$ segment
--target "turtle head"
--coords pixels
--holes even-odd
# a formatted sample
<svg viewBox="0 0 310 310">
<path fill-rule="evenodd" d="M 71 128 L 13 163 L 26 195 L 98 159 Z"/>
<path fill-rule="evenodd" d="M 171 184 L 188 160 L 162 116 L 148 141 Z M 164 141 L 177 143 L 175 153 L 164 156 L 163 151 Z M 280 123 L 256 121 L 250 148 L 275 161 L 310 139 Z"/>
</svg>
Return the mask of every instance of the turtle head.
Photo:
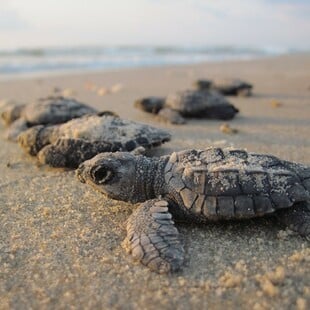
<svg viewBox="0 0 310 310">
<path fill-rule="evenodd" d="M 136 194 L 136 164 L 139 157 L 127 152 L 117 152 L 115 153 L 101 153 L 91 159 L 84 162 L 78 167 L 76 174 L 81 182 L 89 184 L 110 198 L 124 201 L 137 202 Z"/>
<path fill-rule="evenodd" d="M 5 110 L 1 113 L 1 117 L 5 125 L 7 126 L 11 124 L 16 120 L 21 117 L 22 112 L 25 106 L 25 105 L 12 104 L 11 106 L 10 106 Z"/>
<path fill-rule="evenodd" d="M 205 80 L 199 79 L 201 80 L 197 80 L 194 84 L 195 87 L 199 90 L 209 90 L 211 88 L 212 82 L 211 80 L 207 80 L 203 79 Z"/>
</svg>

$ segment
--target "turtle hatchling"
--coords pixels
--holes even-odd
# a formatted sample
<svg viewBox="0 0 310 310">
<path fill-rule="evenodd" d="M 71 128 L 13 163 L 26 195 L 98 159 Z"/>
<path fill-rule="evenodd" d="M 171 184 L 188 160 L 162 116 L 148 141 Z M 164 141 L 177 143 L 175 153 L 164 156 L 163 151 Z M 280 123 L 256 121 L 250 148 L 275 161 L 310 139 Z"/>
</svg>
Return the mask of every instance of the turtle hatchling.
<svg viewBox="0 0 310 310">
<path fill-rule="evenodd" d="M 211 90 L 198 91 L 196 90 L 187 90 L 174 93 L 169 95 L 165 98 L 157 97 L 149 97 L 140 99 L 135 102 L 135 107 L 150 113 L 157 114 L 160 119 L 175 124 L 184 124 L 185 121 L 184 117 L 216 119 L 228 120 L 233 118 L 238 111 L 239 110 L 226 100 L 224 96 L 215 91 Z"/>
<path fill-rule="evenodd" d="M 247 219 L 272 214 L 284 225 L 304 236 L 309 237 L 310 231 L 310 168 L 301 164 L 281 160 L 274 156 L 257 154 L 235 149 L 208 148 L 204 150 L 187 150 L 173 153 L 168 156 L 153 158 L 148 158 L 142 155 L 136 156 L 127 152 L 121 152 L 100 154 L 80 165 L 77 171 L 77 176 L 81 182 L 89 184 L 109 198 L 140 204 L 127 221 L 127 236 L 123 244 L 133 257 L 156 272 L 163 273 L 177 270 L 181 268 L 184 260 L 184 250 L 174 221 L 205 223 L 222 220 Z"/>
<path fill-rule="evenodd" d="M 171 136 L 167 131 L 143 124 L 127 120 L 109 114 L 107 115 L 88 115 L 74 119 L 63 124 L 47 126 L 40 125 L 31 128 L 21 133 L 18 137 L 18 143 L 29 154 L 38 157 L 40 163 L 45 164 L 55 167 L 62 167 L 75 168 L 82 162 L 102 152 L 129 151 L 137 150 L 141 152 L 145 149 L 161 145 L 161 144 L 170 140 Z"/>
<path fill-rule="evenodd" d="M 239 79 L 223 78 L 219 78 L 212 81 L 210 80 L 198 80 L 195 82 L 195 86 L 196 86 L 198 90 L 207 90 L 211 89 L 215 90 L 224 95 L 237 96 L 244 97 L 249 96 L 253 93 L 252 92 L 253 85 Z"/>
<path fill-rule="evenodd" d="M 95 109 L 73 99 L 66 98 L 59 96 L 54 97 L 50 96 L 51 97 L 42 98 L 30 104 L 20 104 L 9 106 L 6 110 L 1 113 L 1 117 L 5 125 L 9 127 L 5 135 L 8 140 L 16 141 L 19 134 L 30 127 L 38 125 L 55 124 L 63 123 L 74 118 L 77 118 L 87 114 L 94 114 L 98 112 Z"/>
</svg>

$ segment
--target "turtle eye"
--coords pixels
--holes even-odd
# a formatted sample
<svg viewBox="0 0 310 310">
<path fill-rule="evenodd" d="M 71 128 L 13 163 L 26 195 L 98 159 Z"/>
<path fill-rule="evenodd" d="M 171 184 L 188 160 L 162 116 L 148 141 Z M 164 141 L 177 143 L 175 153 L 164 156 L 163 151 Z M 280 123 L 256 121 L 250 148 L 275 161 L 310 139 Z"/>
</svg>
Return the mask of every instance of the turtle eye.
<svg viewBox="0 0 310 310">
<path fill-rule="evenodd" d="M 97 167 L 91 171 L 91 175 L 93 179 L 96 184 L 103 184 L 109 181 L 113 176 L 113 172 L 105 167 Z"/>
</svg>

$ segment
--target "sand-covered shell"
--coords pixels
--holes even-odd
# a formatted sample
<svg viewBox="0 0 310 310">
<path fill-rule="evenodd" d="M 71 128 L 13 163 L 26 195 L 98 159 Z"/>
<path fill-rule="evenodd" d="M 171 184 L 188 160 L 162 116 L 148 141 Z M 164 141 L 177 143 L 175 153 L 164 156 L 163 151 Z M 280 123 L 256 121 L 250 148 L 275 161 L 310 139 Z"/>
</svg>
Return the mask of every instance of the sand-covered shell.
<svg viewBox="0 0 310 310">
<path fill-rule="evenodd" d="M 74 118 L 80 117 L 86 114 L 93 114 L 97 112 L 95 109 L 87 105 L 76 100 L 71 98 L 67 98 L 60 96 L 49 96 L 51 97 L 41 98 L 31 103 L 25 105 L 13 106 L 9 106 L 7 110 L 3 111 L 2 116 L 3 121 L 8 125 L 14 121 L 18 118 L 22 118 L 26 120 L 30 125 L 47 124 L 54 124 L 61 123 L 65 122 Z M 18 107 L 18 114 L 13 115 L 15 107 Z"/>
<path fill-rule="evenodd" d="M 240 111 L 221 94 L 213 90 L 186 90 L 169 94 L 166 98 L 160 97 L 152 97 L 154 96 L 138 99 L 135 103 L 135 107 L 149 113 L 157 114 L 157 118 L 173 124 L 183 124 L 187 122 L 183 119 L 187 117 L 192 118 L 219 119 L 228 120 L 232 118 Z"/>
<path fill-rule="evenodd" d="M 2 110 L 1 117 L 4 124 L 7 128 L 5 134 L 5 138 L 12 141 L 16 141 L 19 134 L 31 127 L 38 125 L 48 125 L 64 123 L 69 120 L 89 114 L 94 114 L 98 112 L 93 108 L 72 98 L 66 98 L 59 96 L 52 96 L 50 97 L 42 98 L 28 104 L 14 104 L 8 105 Z"/>
<path fill-rule="evenodd" d="M 280 160 L 274 156 L 249 153 L 245 151 L 215 148 L 210 148 L 205 150 L 189 150 L 172 154 L 165 168 L 165 180 L 172 193 L 177 193 L 176 199 L 181 199 L 184 206 L 195 214 L 211 219 L 249 218 L 271 213 L 280 208 L 287 208 L 298 202 L 310 199 L 309 191 L 310 169 L 305 167 L 302 172 L 299 166 Z"/>
<path fill-rule="evenodd" d="M 80 118 L 74 119 L 63 124 L 50 126 L 35 126 L 21 133 L 18 138 L 19 145 L 30 155 L 37 156 L 42 164 L 48 164 L 55 167 L 76 167 L 82 162 L 102 152 L 127 151 L 131 151 L 141 149 L 143 150 L 158 146 L 170 140 L 171 136 L 167 131 L 144 124 L 124 119 L 111 115 L 87 115 Z"/>
<path fill-rule="evenodd" d="M 199 117 L 199 113 L 204 113 L 208 110 L 218 109 L 218 110 L 226 108 L 233 107 L 223 96 L 218 93 L 214 91 L 202 91 L 188 90 L 174 93 L 168 95 L 165 102 L 165 107 L 168 107 L 174 110 L 179 111 L 182 115 Z M 212 118 L 211 113 L 208 117 Z M 237 113 L 237 110 L 233 112 Z M 200 116 L 203 117 L 203 115 Z"/>
</svg>

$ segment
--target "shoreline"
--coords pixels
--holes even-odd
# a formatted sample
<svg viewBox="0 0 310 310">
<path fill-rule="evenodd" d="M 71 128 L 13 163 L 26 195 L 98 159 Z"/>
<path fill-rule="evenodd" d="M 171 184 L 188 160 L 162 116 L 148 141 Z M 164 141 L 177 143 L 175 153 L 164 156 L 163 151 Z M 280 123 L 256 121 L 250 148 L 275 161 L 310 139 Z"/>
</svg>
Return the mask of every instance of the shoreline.
<svg viewBox="0 0 310 310">
<path fill-rule="evenodd" d="M 174 64 L 155 64 L 131 66 L 127 66 L 102 69 L 104 68 L 92 69 L 72 69 L 64 70 L 46 71 L 42 71 L 18 73 L 7 73 L 0 75 L 0 82 L 5 81 L 11 81 L 17 79 L 22 79 L 45 78 L 61 76 L 67 76 L 67 77 L 84 74 L 95 74 L 109 72 L 121 72 L 121 71 L 145 69 L 159 68 L 163 69 L 169 67 L 167 68 L 180 67 L 187 67 L 200 65 L 217 64 L 248 62 L 265 59 L 272 59 L 280 57 L 295 56 L 309 55 L 310 52 L 290 52 L 288 53 L 283 53 L 274 55 L 270 54 L 271 55 L 250 56 L 242 58 L 231 58 L 219 60 L 200 61 L 194 62 Z"/>
<path fill-rule="evenodd" d="M 0 172 L 2 176 L 0 183 L 0 262 L 0 296 L 3 309 L 35 308 L 64 308 L 70 305 L 77 308 L 148 309 L 221 309 L 225 308 L 236 309 L 306 309 L 310 299 L 309 242 L 281 226 L 271 218 L 237 222 L 213 223 L 209 225 L 177 225 L 184 240 L 186 254 L 184 267 L 181 272 L 171 275 L 157 275 L 132 260 L 121 247 L 121 242 L 125 238 L 124 223 L 136 206 L 108 199 L 76 179 L 74 172 L 37 165 L 35 159 L 25 155 L 18 146 L 3 139 L 3 127 L 1 123 Z M 280 56 L 242 62 L 235 61 L 176 66 L 119 70 L 115 71 L 41 77 L 0 81 L 0 99 L 10 99 L 25 102 L 50 94 L 55 87 L 72 91 L 72 96 L 100 110 L 113 110 L 122 117 L 164 128 L 172 133 L 172 140 L 149 154 L 156 156 L 168 154 L 175 150 L 211 146 L 244 148 L 252 152 L 272 154 L 286 160 L 310 164 L 309 122 L 310 118 L 310 53 L 301 55 Z M 246 80 L 254 84 L 253 97 L 227 97 L 241 112 L 228 124 L 239 131 L 234 135 L 227 135 L 219 130 L 224 121 L 190 119 L 186 125 L 181 126 L 158 123 L 154 117 L 133 107 L 134 99 L 151 95 L 164 96 L 171 92 L 192 87 L 192 83 L 199 78 L 212 78 L 217 77 L 234 77 Z M 98 95 L 98 88 L 110 89 L 119 84 L 118 91 Z M 97 86 L 96 91 L 89 89 L 89 83 Z"/>
</svg>

